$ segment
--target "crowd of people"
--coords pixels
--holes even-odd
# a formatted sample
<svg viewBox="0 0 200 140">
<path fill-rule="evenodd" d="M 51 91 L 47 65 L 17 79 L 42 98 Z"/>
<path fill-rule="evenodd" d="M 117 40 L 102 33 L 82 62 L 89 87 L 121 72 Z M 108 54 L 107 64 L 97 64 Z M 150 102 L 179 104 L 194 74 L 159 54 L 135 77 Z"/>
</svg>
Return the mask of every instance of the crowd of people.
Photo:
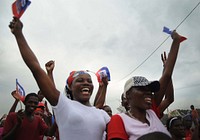
<svg viewBox="0 0 200 140">
<path fill-rule="evenodd" d="M 150 81 L 143 76 L 134 76 L 127 80 L 124 86 L 124 90 L 121 96 L 121 104 L 124 108 L 123 112 L 115 114 L 112 113 L 112 110 L 109 104 L 105 104 L 108 82 L 108 78 L 104 75 L 101 82 L 99 82 L 99 87 L 94 100 L 94 105 L 90 101 L 91 96 L 93 93 L 93 84 L 92 79 L 88 71 L 80 70 L 76 71 L 72 71 L 66 81 L 65 92 L 67 94 L 63 94 L 58 90 L 57 90 L 54 82 L 53 71 L 56 63 L 52 60 L 46 63 L 46 72 L 42 69 L 37 58 L 27 42 L 22 31 L 23 25 L 21 21 L 17 18 L 13 18 L 9 26 L 16 40 L 22 57 L 25 63 L 32 73 L 38 85 L 39 89 L 38 93 L 29 93 L 23 100 L 15 96 L 17 91 L 14 91 L 10 94 L 16 99 L 7 115 L 2 116 L 1 120 L 0 135 L 0 140 L 57 140 L 109 140 L 149 140 L 153 139 L 174 140 L 180 140 L 184 139 L 189 140 L 199 140 L 199 117 L 197 112 L 193 105 L 191 105 L 191 114 L 186 117 L 174 116 L 169 118 L 165 127 L 160 120 L 167 107 L 174 102 L 174 92 L 172 76 L 177 57 L 179 51 L 181 36 L 175 31 L 173 31 L 171 36 L 173 40 L 168 56 L 165 52 L 160 56 L 163 63 L 163 71 L 159 80 Z M 17 103 L 22 101 L 26 109 L 16 110 Z M 51 105 L 53 109 L 49 109 L 47 104 Z"/>
</svg>

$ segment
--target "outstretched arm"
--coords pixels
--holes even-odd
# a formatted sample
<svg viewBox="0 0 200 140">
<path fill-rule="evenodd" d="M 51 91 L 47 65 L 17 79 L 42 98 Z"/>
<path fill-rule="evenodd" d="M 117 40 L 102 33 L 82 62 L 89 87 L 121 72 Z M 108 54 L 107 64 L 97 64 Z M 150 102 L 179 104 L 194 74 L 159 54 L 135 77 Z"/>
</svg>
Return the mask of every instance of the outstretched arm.
<svg viewBox="0 0 200 140">
<path fill-rule="evenodd" d="M 56 105 L 58 101 L 59 96 L 59 92 L 55 87 L 53 83 L 50 78 L 46 75 L 45 71 L 41 68 L 39 63 L 35 55 L 29 46 L 22 32 L 23 25 L 19 19 L 18 18 L 14 18 L 10 24 L 9 26 L 16 39 L 21 55 L 24 61 L 28 67 L 31 71 L 40 89 L 45 97 L 50 103 L 52 105 Z"/>
<path fill-rule="evenodd" d="M 102 108 L 104 105 L 106 97 L 107 88 L 108 82 L 108 78 L 107 77 L 103 77 L 102 80 L 101 84 L 100 82 L 99 84 L 99 88 L 97 94 L 95 98 L 94 106 L 97 108 Z"/>
<path fill-rule="evenodd" d="M 159 91 L 155 93 L 155 102 L 158 107 L 161 102 L 168 86 L 169 82 L 170 82 L 173 71 L 177 57 L 179 49 L 180 43 L 180 35 L 175 31 L 173 31 L 172 36 L 171 34 L 173 40 L 170 50 L 167 61 L 166 62 L 164 70 L 162 75 L 159 81 L 160 83 L 160 89 Z"/>
<path fill-rule="evenodd" d="M 161 93 L 164 94 L 160 96 L 165 96 L 164 100 L 162 100 L 159 106 L 158 106 L 160 114 L 161 113 L 163 113 L 168 106 L 172 103 L 173 103 L 174 99 L 174 91 L 172 79 L 171 77 L 169 84 L 168 85 L 165 93 Z M 166 53 L 164 51 L 164 54 L 161 54 L 161 59 L 163 63 L 163 67 L 165 70 L 165 66 L 167 61 Z"/>
</svg>

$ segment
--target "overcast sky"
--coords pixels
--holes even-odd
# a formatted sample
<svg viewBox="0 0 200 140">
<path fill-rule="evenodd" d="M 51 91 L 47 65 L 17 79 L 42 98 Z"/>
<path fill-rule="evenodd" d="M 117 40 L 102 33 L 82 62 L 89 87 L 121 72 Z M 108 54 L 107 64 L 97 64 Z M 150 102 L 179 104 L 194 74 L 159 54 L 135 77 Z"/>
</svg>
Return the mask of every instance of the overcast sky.
<svg viewBox="0 0 200 140">
<path fill-rule="evenodd" d="M 175 29 L 199 2 L 199 0 L 167 0 L 163 1 L 159 0 L 49 0 L 34 0 L 21 18 L 24 25 L 23 32 L 30 46 L 35 53 L 43 69 L 46 62 L 50 60 L 55 60 L 56 65 L 54 73 L 55 82 L 58 89 L 63 93 L 66 79 L 72 70 L 90 70 L 94 72 L 98 71 L 101 67 L 106 66 L 110 69 L 111 79 L 108 86 L 106 104 L 110 105 L 115 113 L 117 113 L 116 109 L 120 104 L 120 96 L 123 91 L 123 86 L 126 80 L 135 75 L 141 75 L 150 80 L 159 80 L 162 73 L 162 63 L 159 55 L 164 51 L 169 52 L 172 40 L 170 37 L 162 46 L 158 46 L 169 36 L 161 31 L 165 25 L 171 29 Z M 174 103 L 170 105 L 169 110 L 179 109 L 189 109 L 190 104 L 194 104 L 196 108 L 200 107 L 200 43 L 199 39 L 200 35 L 200 6 L 198 6 L 186 20 L 178 27 L 177 32 L 182 35 L 186 36 L 189 40 L 182 42 L 173 75 L 173 80 L 175 91 L 175 99 Z M 21 57 L 14 37 L 8 27 L 9 23 L 12 19 L 11 5 L 13 1 L 5 0 L 1 1 L 0 14 L 0 102 L 0 115 L 7 113 L 14 101 L 10 93 L 15 89 L 15 79 L 17 78 L 25 89 L 26 93 L 37 92 L 38 88 L 36 83 L 31 73 L 24 63 Z M 98 87 L 97 80 L 92 72 L 95 89 L 91 101 L 92 103 Z M 136 70 L 131 72 L 136 68 L 154 51 L 155 52 L 149 59 Z"/>
</svg>

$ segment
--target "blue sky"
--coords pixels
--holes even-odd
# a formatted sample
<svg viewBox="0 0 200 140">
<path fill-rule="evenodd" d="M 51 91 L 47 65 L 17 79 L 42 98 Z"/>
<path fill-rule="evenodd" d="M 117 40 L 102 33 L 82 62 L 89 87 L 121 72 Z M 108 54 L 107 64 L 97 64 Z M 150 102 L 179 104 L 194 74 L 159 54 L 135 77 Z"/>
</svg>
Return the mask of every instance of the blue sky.
<svg viewBox="0 0 200 140">
<path fill-rule="evenodd" d="M 164 1 L 156 0 L 125 0 L 65 0 L 49 1 L 45 0 L 39 1 L 32 1 L 32 3 L 24 14 L 21 19 L 24 25 L 23 31 L 29 44 L 35 53 L 43 69 L 46 62 L 50 60 L 55 60 L 56 64 L 54 75 L 57 88 L 63 93 L 66 79 L 70 71 L 83 69 L 90 70 L 95 72 L 104 66 L 108 67 L 111 73 L 111 80 L 108 86 L 108 91 L 106 100 L 106 104 L 110 105 L 115 113 L 117 112 L 116 108 L 120 105 L 120 96 L 123 91 L 123 86 L 126 80 L 134 75 L 141 75 L 146 77 L 150 80 L 159 80 L 162 73 L 162 63 L 159 55 L 165 51 L 169 51 L 172 39 L 170 38 L 142 65 L 132 73 L 131 72 L 141 64 L 169 35 L 162 32 L 163 25 L 172 29 L 176 28 L 181 22 L 199 2 L 198 0 L 168 0 Z M 200 29 L 199 25 L 200 19 L 200 7 L 198 6 L 186 20 L 178 27 L 177 32 L 189 38 L 182 43 L 180 49 L 173 75 L 173 80 L 175 91 L 175 102 L 168 108 L 171 110 L 178 108 L 183 109 L 189 109 L 191 103 L 200 108 L 200 81 L 200 74 L 199 70 L 200 66 L 200 41 L 199 43 Z M 0 92 L 1 96 L 0 101 L 1 105 L 0 110 L 0 115 L 8 112 L 14 100 L 10 93 L 15 89 L 15 79 L 18 78 L 19 82 L 23 85 L 27 93 L 38 91 L 38 87 L 31 73 L 24 63 L 19 53 L 15 39 L 8 27 L 9 23 L 12 19 L 11 5 L 14 1 L 2 1 L 0 9 L 1 18 L 0 19 L 0 65 Z M 93 80 L 95 88 L 91 101 L 92 102 L 98 86 L 97 80 L 93 74 Z"/>
</svg>

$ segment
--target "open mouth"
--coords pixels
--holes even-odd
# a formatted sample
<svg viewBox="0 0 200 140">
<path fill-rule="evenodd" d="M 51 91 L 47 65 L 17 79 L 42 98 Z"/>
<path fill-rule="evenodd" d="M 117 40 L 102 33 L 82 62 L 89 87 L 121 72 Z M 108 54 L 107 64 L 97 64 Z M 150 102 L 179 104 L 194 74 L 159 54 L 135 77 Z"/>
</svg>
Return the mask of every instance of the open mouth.
<svg viewBox="0 0 200 140">
<path fill-rule="evenodd" d="M 81 90 L 82 94 L 87 95 L 89 95 L 89 88 L 84 88 Z"/>
<path fill-rule="evenodd" d="M 152 99 L 148 97 L 147 97 L 144 99 L 146 103 L 151 104 L 152 104 Z"/>
<path fill-rule="evenodd" d="M 32 111 L 36 110 L 35 109 L 35 107 L 32 107 L 32 106 L 28 108 Z"/>
</svg>

